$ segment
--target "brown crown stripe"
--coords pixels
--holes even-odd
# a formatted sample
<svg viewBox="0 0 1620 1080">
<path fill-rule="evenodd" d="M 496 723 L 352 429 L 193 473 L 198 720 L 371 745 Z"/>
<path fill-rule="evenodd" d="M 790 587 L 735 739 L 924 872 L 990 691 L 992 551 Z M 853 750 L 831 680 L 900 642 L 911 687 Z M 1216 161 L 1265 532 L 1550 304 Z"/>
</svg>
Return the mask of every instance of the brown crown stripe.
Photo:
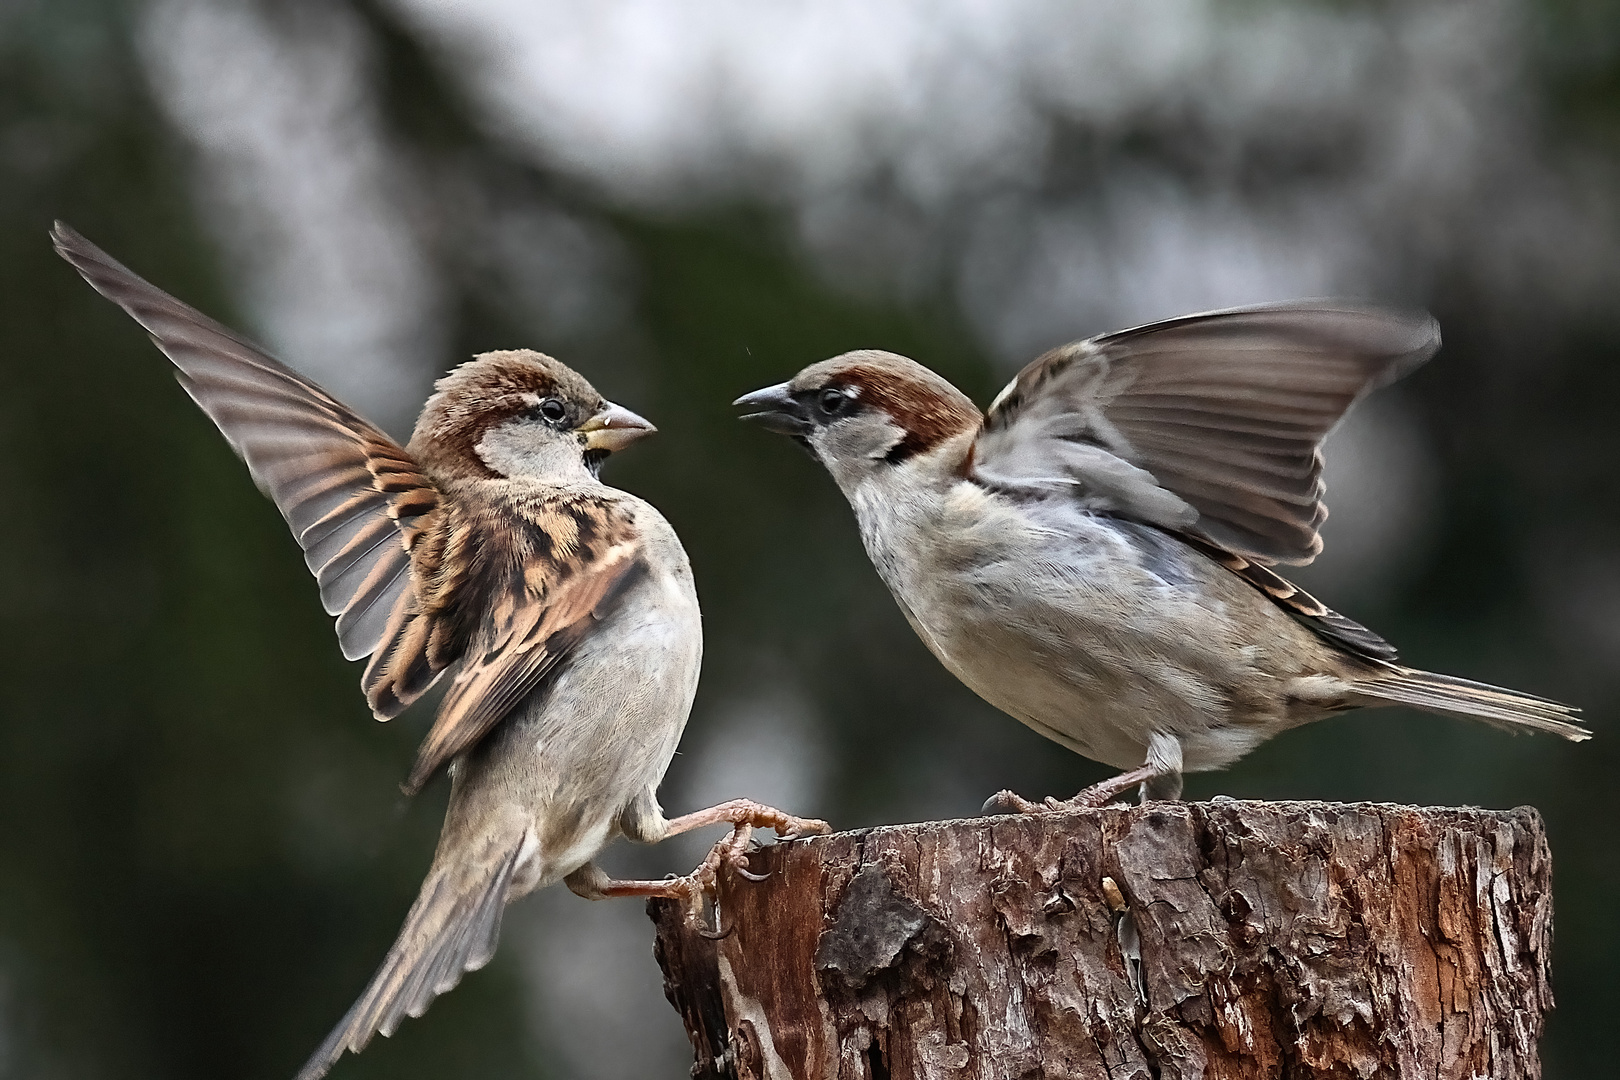
<svg viewBox="0 0 1620 1080">
<path fill-rule="evenodd" d="M 856 390 L 858 401 L 885 411 L 907 433 L 888 457 L 892 463 L 933 449 L 948 439 L 979 429 L 982 420 L 980 412 L 966 397 L 932 372 L 913 364 L 903 368 L 890 364 L 856 363 L 836 373 L 839 379 Z"/>
</svg>

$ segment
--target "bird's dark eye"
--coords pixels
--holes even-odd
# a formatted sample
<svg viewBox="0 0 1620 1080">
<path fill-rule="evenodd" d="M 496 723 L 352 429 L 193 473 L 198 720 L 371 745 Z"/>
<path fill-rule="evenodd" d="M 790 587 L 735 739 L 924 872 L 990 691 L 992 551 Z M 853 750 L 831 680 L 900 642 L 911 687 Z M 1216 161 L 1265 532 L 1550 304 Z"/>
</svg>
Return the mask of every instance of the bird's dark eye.
<svg viewBox="0 0 1620 1080">
<path fill-rule="evenodd" d="M 539 409 L 541 416 L 547 421 L 554 424 L 560 422 L 565 418 L 567 410 L 563 403 L 559 400 L 554 398 L 545 399 L 540 405 Z"/>
<path fill-rule="evenodd" d="M 823 413 L 829 416 L 837 416 L 848 410 L 853 400 L 853 395 L 843 388 L 829 387 L 822 390 L 818 396 L 818 406 Z"/>
</svg>

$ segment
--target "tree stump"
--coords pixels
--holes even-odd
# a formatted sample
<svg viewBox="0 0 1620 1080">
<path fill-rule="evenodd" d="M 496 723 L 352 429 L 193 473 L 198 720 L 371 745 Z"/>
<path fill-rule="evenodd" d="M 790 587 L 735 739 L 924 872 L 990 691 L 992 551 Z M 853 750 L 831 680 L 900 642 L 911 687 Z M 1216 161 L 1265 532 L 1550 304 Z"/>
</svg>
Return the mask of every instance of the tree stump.
<svg viewBox="0 0 1620 1080">
<path fill-rule="evenodd" d="M 878 828 L 768 847 L 752 856 L 757 883 L 726 872 L 718 892 L 722 937 L 713 940 L 687 925 L 678 903 L 651 903 L 667 996 L 681 1014 L 697 1051 L 693 1077 L 744 1080 L 911 1080 L 915 1078 L 1142 1078 L 1539 1078 L 1536 1046 L 1550 1006 L 1551 857 L 1538 813 L 1365 804 L 1265 803 L 1219 799 L 1207 804 L 1164 803 L 1035 817 L 999 817 Z"/>
</svg>

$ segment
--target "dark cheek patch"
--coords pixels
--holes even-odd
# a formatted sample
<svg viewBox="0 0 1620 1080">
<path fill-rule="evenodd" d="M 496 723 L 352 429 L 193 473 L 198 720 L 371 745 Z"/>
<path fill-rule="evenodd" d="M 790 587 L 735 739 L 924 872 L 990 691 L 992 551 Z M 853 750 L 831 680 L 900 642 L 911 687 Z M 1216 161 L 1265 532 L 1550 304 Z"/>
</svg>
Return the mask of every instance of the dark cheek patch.
<svg viewBox="0 0 1620 1080">
<path fill-rule="evenodd" d="M 476 476 L 484 478 L 493 478 L 499 475 L 489 467 L 476 448 L 486 432 L 488 425 L 467 423 L 455 427 L 439 436 L 435 450 L 435 455 Z"/>
<path fill-rule="evenodd" d="M 909 435 L 898 443 L 884 456 L 883 461 L 896 466 L 928 448 L 920 438 Z"/>
</svg>

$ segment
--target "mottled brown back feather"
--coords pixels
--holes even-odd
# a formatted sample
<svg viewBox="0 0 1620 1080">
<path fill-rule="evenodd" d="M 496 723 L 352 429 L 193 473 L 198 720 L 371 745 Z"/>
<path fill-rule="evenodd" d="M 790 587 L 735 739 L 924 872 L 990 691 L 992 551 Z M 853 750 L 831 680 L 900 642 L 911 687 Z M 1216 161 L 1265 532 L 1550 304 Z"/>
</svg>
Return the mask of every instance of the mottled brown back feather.
<svg viewBox="0 0 1620 1080">
<path fill-rule="evenodd" d="M 440 670 L 459 659 L 464 663 L 442 704 L 404 788 L 414 793 L 446 762 L 473 746 L 539 685 L 577 643 L 638 563 L 639 553 L 631 515 L 602 499 L 503 480 L 453 482 L 447 516 L 414 558 L 420 585 L 416 617 L 401 626 L 400 670 L 420 678 L 425 670 Z M 399 694 L 393 683 L 380 683 L 378 693 Z"/>
</svg>

